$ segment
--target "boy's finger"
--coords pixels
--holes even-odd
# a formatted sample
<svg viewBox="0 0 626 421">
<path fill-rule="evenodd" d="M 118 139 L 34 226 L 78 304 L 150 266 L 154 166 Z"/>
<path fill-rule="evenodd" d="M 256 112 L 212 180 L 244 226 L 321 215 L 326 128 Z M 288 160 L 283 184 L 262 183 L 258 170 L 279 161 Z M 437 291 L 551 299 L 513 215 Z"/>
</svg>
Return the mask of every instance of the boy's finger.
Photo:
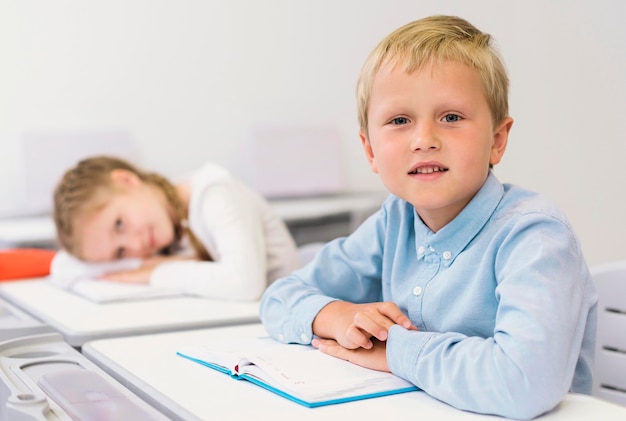
<svg viewBox="0 0 626 421">
<path fill-rule="evenodd" d="M 379 314 L 374 314 L 373 318 L 370 313 L 366 313 L 357 313 L 354 318 L 354 323 L 359 329 L 368 334 L 368 339 L 373 336 L 382 341 L 386 340 L 388 335 L 387 332 L 394 323 L 393 321 L 386 317 Z"/>
<path fill-rule="evenodd" d="M 399 308 L 395 303 L 386 302 L 381 304 L 379 308 L 379 312 L 386 317 L 391 321 L 392 321 L 391 325 L 386 326 L 388 331 L 393 324 L 398 324 L 406 329 L 413 330 L 417 330 L 417 328 L 413 325 L 411 321 Z"/>
<path fill-rule="evenodd" d="M 319 350 L 324 353 L 334 357 L 339 358 L 345 359 L 346 356 L 342 357 L 342 352 L 346 349 L 333 340 L 317 338 L 312 341 L 312 345 Z"/>
<path fill-rule="evenodd" d="M 370 339 L 371 334 L 369 334 L 358 326 L 357 325 L 353 325 L 348 328 L 346 333 L 346 337 L 350 343 L 346 344 L 341 344 L 350 349 L 361 348 L 370 349 L 373 345 Z"/>
</svg>

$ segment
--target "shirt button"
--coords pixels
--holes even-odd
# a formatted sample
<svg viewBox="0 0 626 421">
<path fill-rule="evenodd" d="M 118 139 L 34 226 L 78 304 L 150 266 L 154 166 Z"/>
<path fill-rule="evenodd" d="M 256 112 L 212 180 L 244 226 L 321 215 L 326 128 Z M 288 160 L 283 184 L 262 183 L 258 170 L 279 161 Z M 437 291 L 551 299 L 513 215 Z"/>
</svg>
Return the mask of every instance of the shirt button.
<svg viewBox="0 0 626 421">
<path fill-rule="evenodd" d="M 422 287 L 418 286 L 417 286 L 413 289 L 413 294 L 416 296 L 422 295 L 421 294 L 423 290 Z"/>
<path fill-rule="evenodd" d="M 443 258 L 447 260 L 448 260 L 452 257 L 452 253 L 449 251 L 445 251 L 443 254 Z"/>
<path fill-rule="evenodd" d="M 304 333 L 303 332 L 300 336 L 301 341 L 304 343 L 308 343 L 309 341 L 308 335 L 307 335 Z"/>
<path fill-rule="evenodd" d="M 422 246 L 421 245 L 418 249 L 418 253 L 421 255 L 422 254 L 424 254 L 425 248 Z"/>
<path fill-rule="evenodd" d="M 284 343 L 285 341 L 285 336 L 283 334 L 279 334 L 278 339 L 279 341 Z"/>
</svg>

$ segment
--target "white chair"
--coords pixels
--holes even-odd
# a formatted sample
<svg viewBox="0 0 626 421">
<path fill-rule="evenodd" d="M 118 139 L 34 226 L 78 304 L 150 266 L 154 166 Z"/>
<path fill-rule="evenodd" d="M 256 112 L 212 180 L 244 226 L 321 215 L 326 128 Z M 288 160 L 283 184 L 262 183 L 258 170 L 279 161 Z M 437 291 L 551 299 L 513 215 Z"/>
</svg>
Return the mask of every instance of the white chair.
<svg viewBox="0 0 626 421">
<path fill-rule="evenodd" d="M 626 260 L 601 265 L 591 268 L 591 273 L 598 292 L 598 318 L 594 378 L 592 394 L 600 398 L 626 406 Z"/>
</svg>

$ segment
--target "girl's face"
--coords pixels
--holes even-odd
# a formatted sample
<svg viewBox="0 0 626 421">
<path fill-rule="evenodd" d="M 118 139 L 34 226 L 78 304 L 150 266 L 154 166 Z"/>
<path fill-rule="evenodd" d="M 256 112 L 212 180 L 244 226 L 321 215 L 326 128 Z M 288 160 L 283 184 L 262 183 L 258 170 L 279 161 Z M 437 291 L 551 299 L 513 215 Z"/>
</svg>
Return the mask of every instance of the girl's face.
<svg viewBox="0 0 626 421">
<path fill-rule="evenodd" d="M 82 259 L 88 261 L 108 261 L 123 258 L 135 257 L 144 258 L 155 254 L 172 243 L 175 238 L 173 218 L 167 201 L 162 191 L 140 180 L 134 173 L 123 170 L 114 170 L 111 174 L 113 188 L 107 193 L 110 197 L 103 201 L 104 205 L 92 211 L 86 211 L 84 215 L 77 219 L 75 228 Z"/>
<path fill-rule="evenodd" d="M 366 155 L 374 172 L 379 173 L 384 184 L 390 192 L 412 204 L 424 222 L 435 232 L 452 220 L 467 204 L 482 186 L 489 172 L 489 164 L 498 164 L 505 150 L 512 119 L 508 118 L 494 126 L 479 72 L 461 63 L 446 61 L 439 65 L 427 66 L 409 75 L 399 66 L 383 66 L 374 79 L 370 101 L 368 132 L 360 134 Z"/>
</svg>

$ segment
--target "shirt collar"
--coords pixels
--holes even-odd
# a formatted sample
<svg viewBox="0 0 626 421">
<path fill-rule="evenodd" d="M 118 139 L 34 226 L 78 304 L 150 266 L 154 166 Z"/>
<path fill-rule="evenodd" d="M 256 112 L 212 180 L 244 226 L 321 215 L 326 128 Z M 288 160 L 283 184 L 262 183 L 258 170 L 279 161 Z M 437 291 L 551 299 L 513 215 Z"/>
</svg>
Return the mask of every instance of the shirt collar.
<svg viewBox="0 0 626 421">
<path fill-rule="evenodd" d="M 426 250 L 426 254 L 430 251 L 438 254 L 442 259 L 444 265 L 449 266 L 454 260 L 465 248 L 474 237 L 481 231 L 495 211 L 504 193 L 504 188 L 492 172 L 490 171 L 485 183 L 463 210 L 450 222 L 436 233 L 432 232 L 423 222 L 415 210 L 415 220 L 416 246 L 418 250 Z M 419 252 L 417 257 L 422 257 Z"/>
</svg>

